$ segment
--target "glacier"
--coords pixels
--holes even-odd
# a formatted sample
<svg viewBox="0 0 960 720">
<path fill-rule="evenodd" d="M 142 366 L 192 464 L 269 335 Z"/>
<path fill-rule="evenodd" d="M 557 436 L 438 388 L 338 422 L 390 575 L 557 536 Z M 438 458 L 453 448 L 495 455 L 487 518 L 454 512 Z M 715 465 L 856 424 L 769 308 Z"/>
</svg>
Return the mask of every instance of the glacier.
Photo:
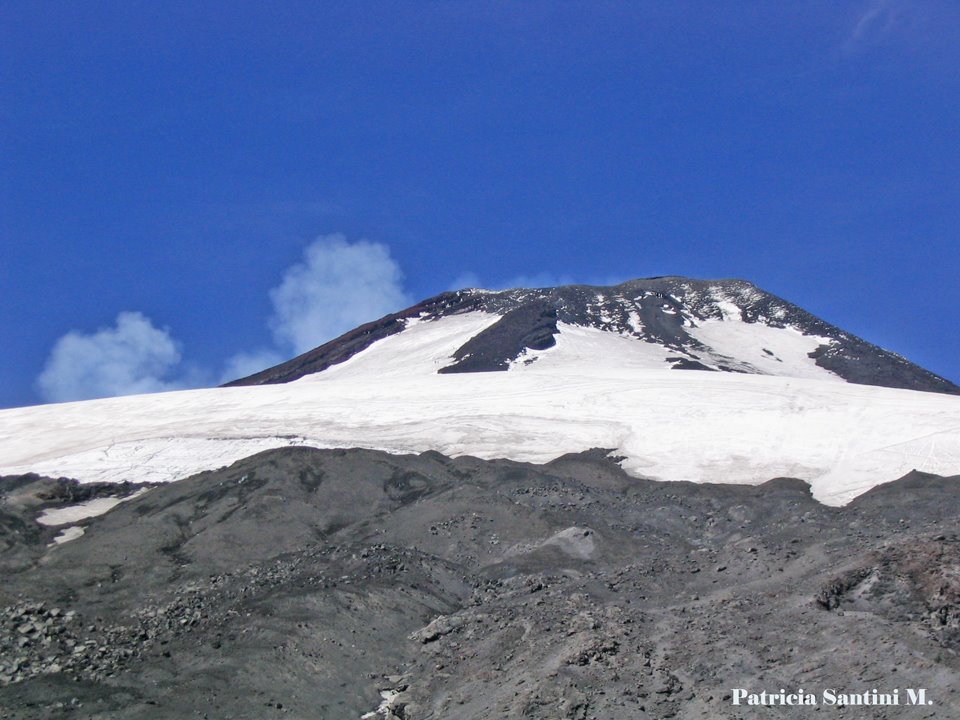
<svg viewBox="0 0 960 720">
<path fill-rule="evenodd" d="M 229 464 L 259 451 L 288 445 L 371 448 L 396 453 L 436 452 L 542 463 L 571 452 L 603 447 L 622 457 L 622 466 L 630 475 L 668 481 L 759 484 L 775 477 L 796 477 L 809 483 L 816 500 L 839 506 L 876 485 L 894 480 L 914 469 L 943 475 L 960 474 L 960 396 L 847 383 L 807 357 L 825 339 L 760 324 L 739 323 L 727 342 L 756 354 L 755 374 L 667 369 L 665 348 L 596 329 L 561 324 L 556 346 L 520 359 L 505 373 L 437 374 L 458 346 L 499 319 L 495 313 L 471 312 L 430 320 L 408 319 L 405 331 L 380 340 L 345 362 L 285 384 L 211 388 L 0 410 L 0 474 L 36 473 L 94 481 L 169 482 Z M 713 324 L 697 331 L 716 348 L 724 348 Z"/>
</svg>

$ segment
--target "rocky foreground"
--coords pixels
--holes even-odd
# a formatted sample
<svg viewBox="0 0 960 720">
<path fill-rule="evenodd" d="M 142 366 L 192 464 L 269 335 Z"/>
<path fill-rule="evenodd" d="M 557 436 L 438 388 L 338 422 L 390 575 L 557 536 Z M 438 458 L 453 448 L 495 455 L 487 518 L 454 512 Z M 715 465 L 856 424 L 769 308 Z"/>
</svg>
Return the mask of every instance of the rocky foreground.
<svg viewBox="0 0 960 720">
<path fill-rule="evenodd" d="M 960 718 L 960 544 L 956 479 L 917 474 L 874 489 L 842 509 L 819 505 L 800 481 L 781 478 L 756 487 L 660 483 L 630 478 L 602 450 L 566 456 L 544 466 L 425 454 L 401 457 L 372 451 L 290 448 L 262 453 L 223 469 L 147 490 L 100 516 L 79 520 L 85 533 L 64 543 L 63 527 L 37 524 L 41 512 L 117 491 L 130 497 L 138 487 L 86 486 L 27 475 L 0 479 L 0 718 L 401 718 L 405 720 L 495 718 L 587 719 L 807 717 L 874 718 Z M 864 693 L 901 691 L 901 706 L 756 707 L 732 704 L 736 690 Z M 906 689 L 925 689 L 930 705 L 908 706 Z"/>
</svg>

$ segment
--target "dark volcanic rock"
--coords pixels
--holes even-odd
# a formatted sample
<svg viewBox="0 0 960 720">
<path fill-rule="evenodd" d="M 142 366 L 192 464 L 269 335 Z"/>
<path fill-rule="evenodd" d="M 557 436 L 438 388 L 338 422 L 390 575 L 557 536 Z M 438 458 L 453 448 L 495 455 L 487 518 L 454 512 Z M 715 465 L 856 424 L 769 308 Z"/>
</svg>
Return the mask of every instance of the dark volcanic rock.
<svg viewBox="0 0 960 720">
<path fill-rule="evenodd" d="M 0 717 L 19 718 L 357 718 L 385 703 L 379 717 L 485 720 L 492 718 L 744 718 L 760 712 L 788 718 L 808 718 L 812 708 L 744 709 L 730 705 L 730 689 L 923 688 L 936 703 L 928 717 L 960 717 L 957 685 L 960 576 L 955 480 L 915 474 L 872 491 L 843 509 L 820 506 L 802 481 L 783 477 L 752 487 L 653 482 L 628 477 L 603 450 L 567 455 L 543 466 L 436 454 L 394 456 L 372 451 L 289 448 L 258 454 L 226 468 L 153 489 L 86 523 L 85 535 L 56 547 L 34 541 L 7 546 L 21 561 L 5 573 L 0 603 Z M 882 708 L 824 709 L 851 718 L 894 717 Z"/>
<path fill-rule="evenodd" d="M 440 369 L 439 373 L 477 372 L 506 370 L 510 362 L 517 359 L 526 349 L 544 350 L 555 345 L 554 335 L 558 333 L 556 309 L 545 303 L 534 302 L 506 312 L 500 320 L 471 339 L 458 349 L 454 355 L 454 363 Z"/>
</svg>

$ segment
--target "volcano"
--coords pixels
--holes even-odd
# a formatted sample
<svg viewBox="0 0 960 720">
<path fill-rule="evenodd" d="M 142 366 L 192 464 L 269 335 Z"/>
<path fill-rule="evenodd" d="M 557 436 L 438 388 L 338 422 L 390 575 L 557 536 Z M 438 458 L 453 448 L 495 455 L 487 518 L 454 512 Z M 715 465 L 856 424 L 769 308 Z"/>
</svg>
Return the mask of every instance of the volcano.
<svg viewBox="0 0 960 720">
<path fill-rule="evenodd" d="M 175 717 L 427 720 L 743 718 L 770 714 L 767 708 L 739 706 L 744 698 L 801 696 L 827 706 L 840 694 L 852 717 L 888 717 L 886 709 L 852 707 L 889 697 L 926 703 L 923 717 L 960 717 L 960 533 L 956 501 L 960 471 L 960 388 L 747 282 L 660 277 L 606 286 L 447 292 L 357 328 L 299 357 L 222 387 L 1 410 L 0 427 L 0 718 L 171 718 Z M 807 718 L 809 704 L 777 707 L 778 718 Z"/>
</svg>

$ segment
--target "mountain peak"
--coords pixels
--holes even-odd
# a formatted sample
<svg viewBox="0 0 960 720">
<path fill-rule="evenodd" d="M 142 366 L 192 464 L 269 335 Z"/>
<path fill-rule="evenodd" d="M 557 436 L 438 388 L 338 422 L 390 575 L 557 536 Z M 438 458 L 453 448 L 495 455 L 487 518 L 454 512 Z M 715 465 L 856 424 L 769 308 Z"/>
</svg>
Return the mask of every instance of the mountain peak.
<svg viewBox="0 0 960 720">
<path fill-rule="evenodd" d="M 514 288 L 496 291 L 476 288 L 446 292 L 362 326 L 289 361 L 228 385 L 281 384 L 327 370 L 370 350 L 376 343 L 432 323 L 446 323 L 453 329 L 452 319 L 469 315 L 478 319 L 461 333 L 451 332 L 445 358 L 435 358 L 437 373 L 494 372 L 555 365 L 572 354 L 584 361 L 592 352 L 591 362 L 636 365 L 667 370 L 693 370 L 829 378 L 860 384 L 960 394 L 959 387 L 891 352 L 886 351 L 813 315 L 743 279 L 701 280 L 674 275 L 632 279 L 614 286 L 574 285 L 539 288 Z M 635 342 L 611 344 L 613 338 L 627 339 Z"/>
</svg>

